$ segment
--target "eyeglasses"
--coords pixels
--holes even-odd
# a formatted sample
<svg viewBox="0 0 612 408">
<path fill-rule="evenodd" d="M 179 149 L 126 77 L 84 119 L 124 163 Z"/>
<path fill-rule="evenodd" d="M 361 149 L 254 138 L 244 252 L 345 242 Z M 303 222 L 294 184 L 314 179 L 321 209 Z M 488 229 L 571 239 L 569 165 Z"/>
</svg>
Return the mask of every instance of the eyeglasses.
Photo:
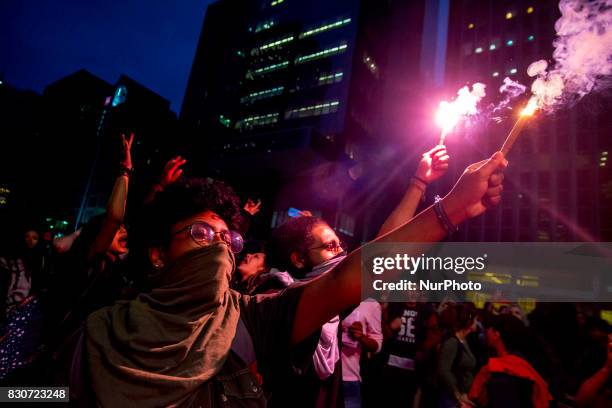
<svg viewBox="0 0 612 408">
<path fill-rule="evenodd" d="M 343 245 L 341 242 L 337 241 L 331 241 L 316 247 L 310 248 L 309 249 L 309 250 L 313 250 L 322 249 L 332 252 L 341 252 L 343 249 Z"/>
<path fill-rule="evenodd" d="M 214 240 L 216 235 L 220 235 L 222 241 L 228 245 L 233 253 L 239 253 L 243 248 L 244 242 L 242 236 L 238 233 L 234 231 L 228 231 L 228 230 L 216 232 L 209 224 L 202 222 L 196 222 L 196 223 L 189 225 L 174 233 L 172 236 L 176 235 L 189 229 L 192 238 L 197 244 L 205 246 L 206 245 L 210 245 Z"/>
</svg>

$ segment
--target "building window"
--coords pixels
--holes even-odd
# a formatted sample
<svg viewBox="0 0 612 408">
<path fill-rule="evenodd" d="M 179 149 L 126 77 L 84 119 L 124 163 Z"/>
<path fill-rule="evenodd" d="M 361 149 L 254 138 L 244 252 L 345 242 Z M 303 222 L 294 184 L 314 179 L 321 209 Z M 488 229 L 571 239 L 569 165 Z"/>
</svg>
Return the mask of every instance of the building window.
<svg viewBox="0 0 612 408">
<path fill-rule="evenodd" d="M 295 59 L 295 63 L 298 64 L 303 63 L 322 58 L 338 54 L 345 52 L 348 47 L 348 45 L 344 42 L 336 46 L 332 47 L 310 54 L 300 56 Z"/>
<path fill-rule="evenodd" d="M 222 125 L 226 127 L 230 127 L 231 125 L 231 120 L 223 115 L 219 115 L 219 121 Z"/>
<path fill-rule="evenodd" d="M 320 75 L 318 79 L 318 85 L 331 84 L 336 83 L 342 81 L 343 77 L 343 73 L 344 72 L 340 71 L 338 72 Z"/>
<path fill-rule="evenodd" d="M 274 7 L 283 3 L 284 3 L 284 0 L 273 0 L 270 4 L 270 6 Z"/>
<path fill-rule="evenodd" d="M 300 34 L 299 38 L 303 38 L 314 35 L 333 29 L 349 24 L 353 20 L 350 18 L 341 18 L 336 21 L 332 23 L 322 25 L 311 29 L 304 32 Z"/>
<path fill-rule="evenodd" d="M 251 129 L 255 127 L 276 123 L 278 122 L 279 113 L 272 113 L 268 114 L 265 114 L 247 117 L 237 121 L 235 127 L 237 129 L 241 131 Z"/>
<path fill-rule="evenodd" d="M 269 42 L 258 47 L 252 49 L 251 54 L 252 55 L 268 50 L 277 48 L 285 44 L 294 40 L 294 36 L 289 36 L 273 41 Z"/>
<path fill-rule="evenodd" d="M 286 68 L 289 64 L 288 60 L 283 62 L 259 68 L 253 71 L 248 71 L 247 73 L 247 77 L 251 76 L 250 75 L 254 76 L 263 75 L 267 73 Z"/>
<path fill-rule="evenodd" d="M 255 28 L 255 33 L 256 33 L 267 30 L 271 28 L 277 24 L 276 20 L 270 19 L 272 20 L 267 20 L 263 22 L 258 23 Z"/>
<path fill-rule="evenodd" d="M 333 101 L 328 101 L 317 104 L 310 105 L 297 108 L 289 109 L 285 112 L 285 119 L 296 119 L 314 116 L 318 116 L 337 112 L 339 105 L 338 99 Z"/>
<path fill-rule="evenodd" d="M 258 100 L 267 98 L 282 94 L 284 87 L 282 86 L 272 88 L 252 93 L 248 95 L 241 98 L 240 102 L 244 104 L 253 102 Z"/>
</svg>

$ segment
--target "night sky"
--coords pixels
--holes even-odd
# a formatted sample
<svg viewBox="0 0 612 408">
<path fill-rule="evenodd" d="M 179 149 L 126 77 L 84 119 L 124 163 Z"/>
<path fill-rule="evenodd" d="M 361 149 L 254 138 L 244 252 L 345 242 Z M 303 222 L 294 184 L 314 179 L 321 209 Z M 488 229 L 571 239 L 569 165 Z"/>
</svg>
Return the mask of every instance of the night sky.
<svg viewBox="0 0 612 408">
<path fill-rule="evenodd" d="M 214 0 L 181 0 L 177 1 L 141 0 L 58 0 L 7 0 L 2 2 L 0 17 L 0 78 L 17 87 L 41 92 L 46 85 L 73 72 L 83 68 L 111 83 L 115 82 L 122 72 L 171 101 L 172 110 L 179 112 L 201 28 L 206 8 Z"/>
</svg>

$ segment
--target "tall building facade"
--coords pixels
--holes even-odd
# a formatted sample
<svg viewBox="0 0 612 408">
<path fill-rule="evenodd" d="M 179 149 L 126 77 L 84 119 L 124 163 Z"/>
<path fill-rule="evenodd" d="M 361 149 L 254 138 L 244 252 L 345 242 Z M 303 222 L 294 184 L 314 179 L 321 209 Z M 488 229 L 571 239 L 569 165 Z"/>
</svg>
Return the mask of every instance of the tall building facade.
<svg viewBox="0 0 612 408">
<path fill-rule="evenodd" d="M 284 221 L 291 206 L 310 210 L 323 216 L 347 239 L 356 242 L 370 238 L 397 201 L 409 178 L 395 171 L 394 159 L 416 156 L 417 149 L 403 151 L 395 143 L 406 143 L 405 130 L 397 131 L 397 123 L 405 121 L 407 111 L 392 108 L 406 94 L 417 97 L 422 90 L 422 78 L 431 71 L 422 67 L 427 1 L 402 1 L 344 0 L 332 1 L 260 0 L 254 1 L 221 0 L 208 7 L 181 113 L 181 120 L 189 130 L 194 150 L 208 156 L 206 162 L 243 189 L 267 200 L 267 229 Z"/>
<path fill-rule="evenodd" d="M 506 173 L 504 199 L 498 209 L 468 223 L 456 239 L 472 241 L 572 241 L 608 240 L 612 237 L 610 188 L 611 182 L 608 155 L 612 146 L 609 136 L 612 125 L 610 118 L 610 103 L 595 95 L 590 95 L 574 106 L 559 110 L 553 115 L 537 114 L 509 155 L 510 167 Z M 500 99 L 498 91 L 506 76 L 529 87 L 533 79 L 527 76 L 526 70 L 531 63 L 541 59 L 551 62 L 556 21 L 560 16 L 557 0 L 531 1 L 464 0 L 452 2 L 450 17 L 446 85 L 450 91 L 469 83 L 482 82 L 487 84 L 488 104 Z M 480 125 L 468 135 L 457 135 L 449 139 L 449 151 L 460 153 L 463 158 L 453 163 L 458 166 L 485 157 L 498 149 L 517 118 L 509 110 L 500 113 L 505 119 L 500 123 L 490 122 Z M 529 91 L 524 98 L 516 100 L 511 104 L 516 108 L 525 104 Z"/>
</svg>

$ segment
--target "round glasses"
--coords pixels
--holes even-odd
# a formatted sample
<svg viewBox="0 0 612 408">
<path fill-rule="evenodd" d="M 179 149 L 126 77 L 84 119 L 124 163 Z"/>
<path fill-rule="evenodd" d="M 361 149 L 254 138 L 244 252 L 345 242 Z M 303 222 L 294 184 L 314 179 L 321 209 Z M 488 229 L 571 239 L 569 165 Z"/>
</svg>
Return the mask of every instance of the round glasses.
<svg viewBox="0 0 612 408">
<path fill-rule="evenodd" d="M 173 234 L 173 236 L 185 231 L 189 230 L 192 238 L 197 244 L 205 246 L 205 245 L 209 245 L 214 242 L 215 236 L 219 235 L 223 242 L 225 242 L 230 248 L 233 253 L 238 253 L 243 249 L 244 243 L 242 236 L 238 233 L 234 231 L 230 231 L 226 230 L 217 232 L 208 224 L 203 222 L 196 222 L 181 229 Z"/>
<path fill-rule="evenodd" d="M 310 248 L 307 250 L 314 250 L 323 249 L 327 251 L 334 252 L 342 252 L 343 250 L 343 245 L 341 242 L 337 241 L 331 241 L 316 247 Z"/>
</svg>

